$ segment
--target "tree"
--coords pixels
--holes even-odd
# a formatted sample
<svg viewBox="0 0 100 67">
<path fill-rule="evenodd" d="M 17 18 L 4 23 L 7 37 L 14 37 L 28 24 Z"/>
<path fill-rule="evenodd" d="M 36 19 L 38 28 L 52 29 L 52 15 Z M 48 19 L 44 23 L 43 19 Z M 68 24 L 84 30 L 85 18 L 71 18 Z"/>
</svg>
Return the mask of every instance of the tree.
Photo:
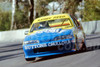
<svg viewBox="0 0 100 67">
<path fill-rule="evenodd" d="M 85 7 L 84 12 L 83 21 L 87 21 L 100 20 L 100 0 L 85 0 Z"/>
<path fill-rule="evenodd" d="M 39 15 L 39 16 L 43 16 L 48 15 L 48 9 L 46 7 L 49 3 L 53 2 L 57 2 L 61 5 L 63 5 L 61 9 L 61 12 L 59 13 L 69 13 L 74 15 L 77 10 L 77 7 L 82 0 L 40 0 L 42 1 L 38 0 L 36 1 L 38 1 L 37 4 L 37 11 Z M 61 7 L 61 6 L 60 5 L 60 7 Z M 58 8 L 59 8 L 59 7 L 58 6 Z M 51 10 L 51 9 L 50 8 L 50 10 Z M 55 13 L 55 10 L 54 11 Z"/>
<path fill-rule="evenodd" d="M 29 26 L 32 22 L 33 20 L 33 11 L 34 1 L 32 0 L 28 0 L 29 4 L 30 8 L 29 6 L 29 11 L 28 22 Z"/>
<path fill-rule="evenodd" d="M 14 20 L 15 10 L 16 4 L 16 0 L 12 0 L 12 16 L 11 27 L 10 29 L 12 30 L 13 28 Z"/>
<path fill-rule="evenodd" d="M 64 9 L 63 12 L 64 13 L 68 13 L 74 15 L 75 15 L 75 13 L 77 10 L 77 8 L 79 4 L 82 0 L 65 0 L 65 4 L 66 4 Z"/>
<path fill-rule="evenodd" d="M 10 30 L 11 18 L 11 12 L 7 12 L 3 11 L 0 9 L 0 31 Z"/>
</svg>

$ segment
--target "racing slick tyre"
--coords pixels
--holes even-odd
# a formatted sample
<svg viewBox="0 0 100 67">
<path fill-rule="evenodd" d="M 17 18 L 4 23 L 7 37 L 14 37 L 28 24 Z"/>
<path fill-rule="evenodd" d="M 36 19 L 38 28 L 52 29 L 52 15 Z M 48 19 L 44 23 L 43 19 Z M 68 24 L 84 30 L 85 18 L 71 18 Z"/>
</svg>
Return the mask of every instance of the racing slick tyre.
<svg viewBox="0 0 100 67">
<path fill-rule="evenodd" d="M 36 58 L 25 58 L 26 61 L 35 61 Z"/>
</svg>

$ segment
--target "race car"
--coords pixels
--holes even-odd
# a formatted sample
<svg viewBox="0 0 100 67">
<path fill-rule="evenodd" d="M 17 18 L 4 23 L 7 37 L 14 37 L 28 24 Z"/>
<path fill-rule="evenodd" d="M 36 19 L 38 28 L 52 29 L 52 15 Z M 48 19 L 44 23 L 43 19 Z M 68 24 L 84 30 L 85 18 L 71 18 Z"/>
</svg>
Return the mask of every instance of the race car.
<svg viewBox="0 0 100 67">
<path fill-rule="evenodd" d="M 24 40 L 23 43 L 23 49 L 26 61 L 36 60 L 35 59 L 35 58 L 40 57 L 48 56 L 53 55 L 62 54 L 70 52 L 81 51 L 79 50 L 84 50 L 86 49 L 86 45 L 85 34 L 82 27 L 81 23 L 79 23 L 76 19 L 76 18 L 71 15 L 67 14 L 56 14 L 58 15 L 53 15 L 41 17 L 34 20 L 31 26 L 29 31 L 24 34 L 28 34 L 27 35 Z"/>
</svg>

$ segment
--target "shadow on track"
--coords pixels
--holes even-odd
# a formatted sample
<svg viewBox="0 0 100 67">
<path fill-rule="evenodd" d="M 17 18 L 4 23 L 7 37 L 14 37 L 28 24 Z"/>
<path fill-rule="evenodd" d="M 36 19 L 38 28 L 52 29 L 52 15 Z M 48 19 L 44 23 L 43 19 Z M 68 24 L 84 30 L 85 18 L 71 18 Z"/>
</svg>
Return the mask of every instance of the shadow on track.
<svg viewBox="0 0 100 67">
<path fill-rule="evenodd" d="M 7 60 L 7 59 L 12 59 L 12 58 L 15 58 L 18 57 L 24 54 L 22 50 L 22 45 L 21 44 L 9 44 L 5 46 L 0 47 L 0 54 L 1 56 L 0 56 L 0 61 Z M 17 53 L 15 53 L 17 51 Z M 11 54 L 9 54 L 10 52 Z M 4 54 L 4 55 L 3 54 Z M 2 55 L 3 55 L 3 56 Z"/>
<path fill-rule="evenodd" d="M 11 49 L 0 50 L 0 53 L 9 52 L 20 50 L 22 50 L 22 46 L 21 48 L 17 48 Z"/>
<path fill-rule="evenodd" d="M 1 61 L 14 58 L 18 57 L 23 55 L 23 52 L 19 52 L 21 53 L 9 54 L 11 55 L 2 56 L 0 57 L 0 61 Z"/>
<path fill-rule="evenodd" d="M 9 45 L 9 44 L 5 46 L 0 46 L 0 48 L 6 48 L 10 47 L 21 46 L 22 44 L 23 43 L 19 43 L 17 44 L 13 44 Z M 2 45 L 1 42 L 0 45 Z M 4 43 L 4 45 L 5 45 L 5 44 Z"/>
<path fill-rule="evenodd" d="M 9 52 L 20 50 L 22 50 L 22 45 L 20 44 L 10 44 L 12 45 L 8 45 L 0 47 L 0 53 Z"/>
</svg>

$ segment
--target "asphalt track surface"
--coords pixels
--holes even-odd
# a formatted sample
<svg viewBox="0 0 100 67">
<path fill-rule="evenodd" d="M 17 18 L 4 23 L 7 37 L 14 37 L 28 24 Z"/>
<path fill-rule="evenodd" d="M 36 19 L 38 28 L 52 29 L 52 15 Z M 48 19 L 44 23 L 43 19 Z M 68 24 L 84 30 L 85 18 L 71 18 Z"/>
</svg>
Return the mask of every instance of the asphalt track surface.
<svg viewBox="0 0 100 67">
<path fill-rule="evenodd" d="M 31 61 L 29 62 L 25 61 L 23 52 L 21 44 L 12 44 L 12 43 L 8 45 L 0 47 L 0 67 L 100 67 L 100 34 L 94 34 L 92 35 L 87 35 L 86 38 L 87 46 L 87 50 L 85 51 L 79 52 L 69 53 L 61 55 L 48 56 L 48 57 L 37 58 L 36 61 Z"/>
</svg>

